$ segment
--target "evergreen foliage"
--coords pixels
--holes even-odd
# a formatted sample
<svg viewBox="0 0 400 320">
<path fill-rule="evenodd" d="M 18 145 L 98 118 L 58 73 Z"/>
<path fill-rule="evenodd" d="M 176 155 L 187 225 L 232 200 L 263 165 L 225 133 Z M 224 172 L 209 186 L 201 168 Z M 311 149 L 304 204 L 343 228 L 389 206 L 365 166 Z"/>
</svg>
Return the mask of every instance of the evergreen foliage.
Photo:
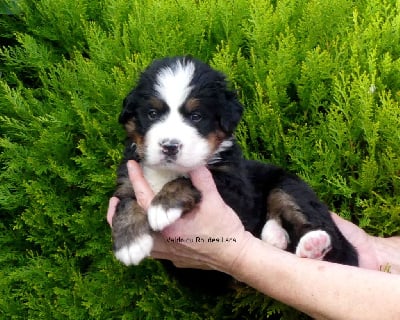
<svg viewBox="0 0 400 320">
<path fill-rule="evenodd" d="M 114 259 L 111 250 L 110 231 L 105 219 L 108 200 L 114 189 L 116 168 L 122 155 L 124 132 L 117 122 L 123 98 L 134 84 L 141 70 L 156 57 L 191 54 L 227 74 L 246 108 L 244 119 L 236 133 L 246 157 L 278 164 L 302 176 L 331 208 L 375 235 L 389 236 L 400 232 L 400 3 L 395 0 L 306 0 L 227 1 L 223 0 L 100 0 L 6 0 L 0 6 L 0 266 L 0 319 L 250 319 L 266 318 L 301 319 L 305 316 L 246 287 L 241 287 L 217 301 L 191 292 L 169 279 L 157 262 L 148 260 L 138 267 L 126 268 Z"/>
</svg>

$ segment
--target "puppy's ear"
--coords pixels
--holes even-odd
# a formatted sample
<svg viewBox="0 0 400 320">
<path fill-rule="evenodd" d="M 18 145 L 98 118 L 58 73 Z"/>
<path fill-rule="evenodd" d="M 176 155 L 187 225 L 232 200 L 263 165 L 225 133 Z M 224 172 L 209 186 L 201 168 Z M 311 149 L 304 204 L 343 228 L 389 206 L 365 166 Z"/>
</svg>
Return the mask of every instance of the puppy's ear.
<svg viewBox="0 0 400 320">
<path fill-rule="evenodd" d="M 239 101 L 235 92 L 227 90 L 225 93 L 225 101 L 224 106 L 220 115 L 220 125 L 223 130 L 230 135 L 236 128 L 242 116 L 243 112 L 243 107 Z"/>
<path fill-rule="evenodd" d="M 136 105 L 136 99 L 137 101 L 135 90 L 132 90 L 124 100 L 123 103 L 123 109 L 119 117 L 119 123 L 124 124 L 125 124 L 131 119 L 134 117 Z"/>
</svg>

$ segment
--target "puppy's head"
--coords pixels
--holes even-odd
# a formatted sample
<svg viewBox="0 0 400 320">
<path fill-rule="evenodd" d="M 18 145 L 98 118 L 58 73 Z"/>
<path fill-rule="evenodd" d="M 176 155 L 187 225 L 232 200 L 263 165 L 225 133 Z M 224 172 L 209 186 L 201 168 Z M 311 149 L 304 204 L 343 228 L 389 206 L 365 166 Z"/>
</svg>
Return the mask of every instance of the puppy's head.
<svg viewBox="0 0 400 320">
<path fill-rule="evenodd" d="M 148 166 L 182 172 L 187 172 L 198 166 L 206 164 L 217 153 L 231 146 L 232 134 L 242 115 L 243 109 L 234 92 L 228 89 L 225 76 L 207 65 L 195 59 L 184 57 L 176 57 L 156 61 L 143 72 L 136 86 L 123 101 L 123 109 L 119 120 L 125 127 L 129 137 L 137 146 L 137 151 L 144 164 Z"/>
</svg>

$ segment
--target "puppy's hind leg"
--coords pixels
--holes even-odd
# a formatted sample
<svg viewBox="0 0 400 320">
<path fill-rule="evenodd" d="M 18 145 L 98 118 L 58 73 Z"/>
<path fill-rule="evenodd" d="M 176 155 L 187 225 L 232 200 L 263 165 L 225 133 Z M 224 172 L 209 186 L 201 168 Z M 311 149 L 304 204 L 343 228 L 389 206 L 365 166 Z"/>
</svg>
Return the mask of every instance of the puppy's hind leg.
<svg viewBox="0 0 400 320">
<path fill-rule="evenodd" d="M 266 242 L 278 248 L 283 250 L 287 249 L 290 239 L 288 234 L 286 230 L 282 227 L 281 222 L 279 218 L 272 218 L 267 221 L 264 226 L 261 233 L 261 239 Z"/>
<path fill-rule="evenodd" d="M 296 255 L 303 258 L 310 258 L 320 260 L 322 260 L 327 253 L 332 249 L 331 238 L 327 232 L 322 230 L 313 230 L 315 231 L 310 231 L 302 236 L 296 248 Z"/>
<path fill-rule="evenodd" d="M 330 236 L 326 231 L 320 230 L 310 230 L 311 226 L 307 220 L 300 207 L 292 197 L 281 189 L 273 189 L 268 198 L 268 215 L 269 219 L 266 223 L 261 234 L 261 238 L 265 241 L 281 249 L 288 249 L 295 252 L 296 256 L 322 260 L 327 253 L 332 249 Z M 286 225 L 290 228 L 291 240 L 287 231 L 282 227 L 282 221 L 286 221 Z M 289 249 L 290 240 L 294 242 Z"/>
</svg>

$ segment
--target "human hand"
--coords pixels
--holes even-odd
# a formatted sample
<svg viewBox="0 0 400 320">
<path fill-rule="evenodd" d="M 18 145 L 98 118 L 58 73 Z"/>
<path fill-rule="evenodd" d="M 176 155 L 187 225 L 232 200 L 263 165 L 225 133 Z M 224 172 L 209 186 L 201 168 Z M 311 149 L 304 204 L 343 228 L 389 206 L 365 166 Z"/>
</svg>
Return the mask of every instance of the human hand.
<svg viewBox="0 0 400 320">
<path fill-rule="evenodd" d="M 202 200 L 199 206 L 179 219 L 160 233 L 154 233 L 154 246 L 151 254 L 154 258 L 171 260 L 176 266 L 203 269 L 229 270 L 246 246 L 252 235 L 245 231 L 242 223 L 236 214 L 223 200 L 218 192 L 210 172 L 204 166 L 190 173 L 191 180 L 194 185 L 202 194 Z M 149 185 L 143 176 L 140 166 L 135 161 L 128 161 L 128 171 L 139 205 L 147 211 L 154 194 Z M 119 200 L 113 196 L 110 200 L 107 219 L 110 224 Z"/>
<path fill-rule="evenodd" d="M 357 249 L 359 256 L 359 266 L 366 269 L 378 270 L 388 272 L 395 274 L 400 274 L 400 237 L 398 236 L 385 238 L 372 236 L 368 234 L 363 230 L 349 221 L 345 220 L 332 212 L 332 217 L 335 222 L 343 234 L 353 245 Z"/>
<path fill-rule="evenodd" d="M 375 250 L 375 242 L 376 238 L 367 234 L 364 230 L 360 228 L 351 222 L 342 218 L 335 213 L 331 213 L 332 218 L 342 233 L 346 238 L 356 249 L 358 253 L 359 257 L 359 266 L 363 268 L 368 269 L 379 270 L 380 266 L 378 260 L 377 254 Z"/>
</svg>

